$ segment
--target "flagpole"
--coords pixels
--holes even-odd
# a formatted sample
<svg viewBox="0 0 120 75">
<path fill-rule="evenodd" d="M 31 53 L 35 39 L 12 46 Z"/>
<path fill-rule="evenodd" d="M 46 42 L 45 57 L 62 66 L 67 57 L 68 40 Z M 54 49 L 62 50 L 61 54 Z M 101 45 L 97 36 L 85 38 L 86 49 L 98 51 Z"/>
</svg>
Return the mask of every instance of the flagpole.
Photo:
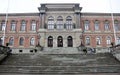
<svg viewBox="0 0 120 75">
<path fill-rule="evenodd" d="M 6 16 L 5 21 L 5 25 L 3 29 L 4 30 L 3 35 L 3 45 L 5 45 L 5 38 L 6 34 L 5 36 L 6 30 L 6 29 L 8 18 L 8 14 L 9 4 L 9 0 L 8 1 L 8 5 L 7 3 L 8 7 L 7 5 Z"/>
<path fill-rule="evenodd" d="M 116 32 L 114 22 L 114 17 L 113 13 L 112 8 L 111 0 L 109 0 L 111 13 L 112 22 L 113 26 L 112 24 L 113 28 L 113 31 L 115 43 L 115 45 L 117 45 L 116 34 Z"/>
</svg>

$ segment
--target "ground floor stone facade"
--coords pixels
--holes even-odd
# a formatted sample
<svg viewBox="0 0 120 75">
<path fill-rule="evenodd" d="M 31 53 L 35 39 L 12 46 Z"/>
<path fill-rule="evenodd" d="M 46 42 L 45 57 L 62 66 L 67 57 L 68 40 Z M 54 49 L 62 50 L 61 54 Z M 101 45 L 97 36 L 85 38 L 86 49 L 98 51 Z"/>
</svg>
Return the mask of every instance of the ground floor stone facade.
<svg viewBox="0 0 120 75">
<path fill-rule="evenodd" d="M 60 31 L 54 30 L 55 31 L 51 30 L 53 31 L 42 29 L 39 30 L 40 39 L 39 42 L 40 40 L 40 45 L 44 47 L 77 47 L 81 44 L 81 40 L 80 36 L 82 35 L 81 32 L 82 32 L 81 29 L 75 29 L 71 31 L 61 30 L 63 31 L 58 30 Z"/>
</svg>

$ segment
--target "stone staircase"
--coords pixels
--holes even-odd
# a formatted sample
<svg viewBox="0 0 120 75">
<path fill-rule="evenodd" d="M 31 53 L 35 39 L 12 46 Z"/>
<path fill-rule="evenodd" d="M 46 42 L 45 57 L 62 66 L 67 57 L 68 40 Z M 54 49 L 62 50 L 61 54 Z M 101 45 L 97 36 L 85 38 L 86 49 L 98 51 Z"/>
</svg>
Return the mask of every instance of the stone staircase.
<svg viewBox="0 0 120 75">
<path fill-rule="evenodd" d="M 46 54 L 83 54 L 83 52 L 78 50 L 76 47 L 63 47 L 51 48 L 45 47 L 47 48 L 43 48 L 45 49 L 39 53 Z"/>
<path fill-rule="evenodd" d="M 29 74 L 71 74 L 92 73 L 120 73 L 120 62 L 114 58 L 111 54 L 105 53 L 107 54 L 43 54 L 37 53 L 35 54 L 17 54 L 11 55 L 2 62 L 0 66 L 0 73 L 12 73 Z"/>
</svg>

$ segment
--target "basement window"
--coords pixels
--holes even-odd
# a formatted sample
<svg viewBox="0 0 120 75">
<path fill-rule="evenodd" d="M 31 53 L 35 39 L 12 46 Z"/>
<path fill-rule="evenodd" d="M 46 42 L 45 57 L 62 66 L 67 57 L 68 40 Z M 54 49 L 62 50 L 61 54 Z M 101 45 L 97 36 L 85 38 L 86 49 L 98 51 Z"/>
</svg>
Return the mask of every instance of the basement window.
<svg viewBox="0 0 120 75">
<path fill-rule="evenodd" d="M 19 50 L 20 53 L 24 52 L 22 51 L 24 50 Z"/>
</svg>

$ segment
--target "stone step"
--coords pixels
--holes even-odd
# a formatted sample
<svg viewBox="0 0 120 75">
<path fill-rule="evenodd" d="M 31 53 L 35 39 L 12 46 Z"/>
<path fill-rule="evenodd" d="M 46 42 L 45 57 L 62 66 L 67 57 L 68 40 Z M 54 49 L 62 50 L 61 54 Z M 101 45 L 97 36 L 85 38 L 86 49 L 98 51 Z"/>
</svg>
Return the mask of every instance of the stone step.
<svg viewBox="0 0 120 75">
<path fill-rule="evenodd" d="M 38 53 L 34 54 L 15 54 L 11 55 L 5 60 L 1 63 L 0 68 L 0 73 L 37 73 L 42 74 L 40 73 L 47 74 L 60 74 L 69 74 L 89 73 L 109 72 L 110 73 L 116 72 L 120 72 L 120 62 L 115 59 L 112 55 L 107 53 L 105 54 L 43 54 Z"/>
<path fill-rule="evenodd" d="M 55 74 L 59 73 L 63 74 L 61 73 L 79 73 L 77 74 L 84 73 L 100 73 L 98 72 L 102 73 L 106 72 L 104 73 L 109 73 L 107 72 L 111 73 L 118 72 L 116 73 L 120 72 L 120 66 L 118 65 L 116 65 L 112 66 L 114 65 L 108 66 L 104 66 L 106 65 L 102 66 L 3 66 L 5 67 L 0 66 L 1 68 L 0 69 L 0 73 L 4 72 L 7 73 L 12 73 L 10 72 L 15 73 L 41 73 L 45 74 L 52 73 L 57 73 Z"/>
<path fill-rule="evenodd" d="M 82 65 L 90 65 L 101 64 L 110 65 L 119 64 L 119 62 L 109 54 L 92 54 L 84 55 L 86 54 L 78 55 L 75 54 L 71 55 L 33 55 L 27 54 L 29 55 L 23 54 L 19 54 L 21 55 L 12 55 L 5 60 L 1 65 L 22 65 L 26 66 L 24 65 L 28 66 L 35 65 L 41 66 L 42 65 L 47 65 L 47 66 L 51 65 L 49 66 L 54 65 L 58 66 L 61 65 L 65 65 L 63 66 L 70 65 L 79 65 L 77 66 Z"/>
</svg>

